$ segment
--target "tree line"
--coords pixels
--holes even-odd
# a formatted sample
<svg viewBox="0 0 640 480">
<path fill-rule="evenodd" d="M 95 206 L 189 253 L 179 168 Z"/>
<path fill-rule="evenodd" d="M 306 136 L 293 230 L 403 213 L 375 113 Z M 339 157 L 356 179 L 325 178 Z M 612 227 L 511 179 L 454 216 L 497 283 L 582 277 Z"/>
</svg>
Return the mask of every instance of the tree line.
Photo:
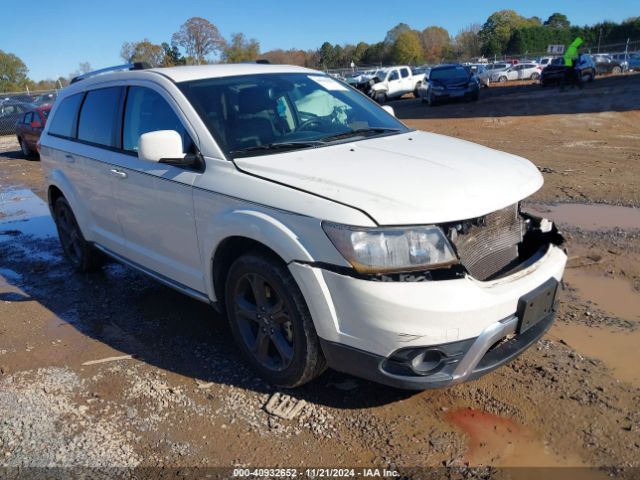
<svg viewBox="0 0 640 480">
<path fill-rule="evenodd" d="M 418 31 L 405 23 L 400 23 L 389 30 L 381 41 L 374 43 L 361 42 L 341 45 L 325 42 L 317 49 L 278 49 L 262 52 L 259 41 L 238 32 L 225 39 L 215 25 L 205 18 L 193 17 L 184 22 L 168 41 L 157 44 L 146 39 L 124 42 L 119 53 L 125 62 L 145 62 L 153 66 L 197 65 L 207 63 L 230 63 L 266 59 L 273 63 L 287 63 L 321 69 L 342 68 L 349 67 L 352 62 L 356 65 L 409 64 L 437 63 L 459 60 L 469 60 L 483 55 L 487 57 L 543 53 L 550 44 L 568 44 L 577 36 L 583 37 L 586 46 L 620 44 L 629 39 L 640 40 L 640 17 L 632 17 L 619 23 L 605 21 L 589 26 L 572 26 L 564 13 L 554 13 L 544 21 L 538 17 L 523 17 L 513 10 L 501 10 L 491 14 L 483 24 L 471 24 L 452 35 L 443 27 L 432 25 Z M 73 76 L 92 70 L 87 62 L 80 63 L 78 70 L 58 79 L 35 81 L 29 79 L 27 65 L 16 55 L 0 50 L 0 92 L 56 88 L 66 85 Z"/>
</svg>

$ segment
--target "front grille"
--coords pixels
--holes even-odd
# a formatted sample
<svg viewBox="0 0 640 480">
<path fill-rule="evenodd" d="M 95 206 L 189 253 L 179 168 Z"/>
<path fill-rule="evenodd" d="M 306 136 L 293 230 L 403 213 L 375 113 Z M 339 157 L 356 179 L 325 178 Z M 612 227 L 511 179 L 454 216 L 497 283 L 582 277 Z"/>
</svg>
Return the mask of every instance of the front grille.
<svg viewBox="0 0 640 480">
<path fill-rule="evenodd" d="M 518 258 L 518 245 L 522 240 L 522 226 L 518 210 L 518 205 L 514 204 L 506 208 L 490 213 L 476 221 L 470 222 L 451 237 L 456 248 L 462 264 L 475 279 L 486 280 L 507 267 Z"/>
</svg>

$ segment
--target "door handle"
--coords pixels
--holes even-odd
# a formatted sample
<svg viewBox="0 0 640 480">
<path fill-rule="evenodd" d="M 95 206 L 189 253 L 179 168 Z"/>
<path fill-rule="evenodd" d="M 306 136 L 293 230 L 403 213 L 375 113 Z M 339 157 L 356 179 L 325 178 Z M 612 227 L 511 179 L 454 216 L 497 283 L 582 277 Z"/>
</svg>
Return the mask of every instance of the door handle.
<svg viewBox="0 0 640 480">
<path fill-rule="evenodd" d="M 110 172 L 115 176 L 119 178 L 124 179 L 128 176 L 126 172 L 118 170 L 119 169 L 111 169 Z"/>
<path fill-rule="evenodd" d="M 64 156 L 65 161 L 69 163 L 73 163 L 75 162 L 75 158 L 72 155 L 66 154 Z"/>
</svg>

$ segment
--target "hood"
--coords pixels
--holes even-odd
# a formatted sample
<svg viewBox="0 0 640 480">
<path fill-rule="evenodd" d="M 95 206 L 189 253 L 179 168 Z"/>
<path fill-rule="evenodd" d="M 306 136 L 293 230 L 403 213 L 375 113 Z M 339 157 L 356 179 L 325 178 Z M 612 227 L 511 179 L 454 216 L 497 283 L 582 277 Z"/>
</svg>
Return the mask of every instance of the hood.
<svg viewBox="0 0 640 480">
<path fill-rule="evenodd" d="M 436 134 L 416 131 L 409 133 L 370 139 L 325 147 L 234 160 L 235 164 L 243 171 L 352 206 L 366 212 L 380 225 L 402 225 L 439 223 L 474 218 L 508 206 L 530 195 L 539 189 L 543 182 L 541 174 L 533 164 L 525 159 L 468 142 Z"/>
</svg>

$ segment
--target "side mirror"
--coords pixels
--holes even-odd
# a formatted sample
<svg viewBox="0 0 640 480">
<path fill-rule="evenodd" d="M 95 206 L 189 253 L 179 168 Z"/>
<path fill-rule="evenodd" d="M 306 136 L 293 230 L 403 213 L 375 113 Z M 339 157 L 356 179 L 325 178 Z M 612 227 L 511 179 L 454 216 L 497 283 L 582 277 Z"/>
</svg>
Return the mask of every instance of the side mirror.
<svg viewBox="0 0 640 480">
<path fill-rule="evenodd" d="M 165 159 L 169 159 L 173 160 L 184 159 L 185 155 L 183 151 L 182 143 L 182 139 L 179 133 L 173 130 L 159 130 L 142 134 L 139 139 L 138 146 L 138 159 L 159 163 Z"/>
<path fill-rule="evenodd" d="M 42 126 L 40 121 L 32 121 L 30 124 L 31 128 L 41 128 L 41 126 Z"/>
<path fill-rule="evenodd" d="M 394 108 L 388 105 L 383 105 L 382 108 L 384 110 L 391 115 L 395 117 L 395 113 Z"/>
</svg>

